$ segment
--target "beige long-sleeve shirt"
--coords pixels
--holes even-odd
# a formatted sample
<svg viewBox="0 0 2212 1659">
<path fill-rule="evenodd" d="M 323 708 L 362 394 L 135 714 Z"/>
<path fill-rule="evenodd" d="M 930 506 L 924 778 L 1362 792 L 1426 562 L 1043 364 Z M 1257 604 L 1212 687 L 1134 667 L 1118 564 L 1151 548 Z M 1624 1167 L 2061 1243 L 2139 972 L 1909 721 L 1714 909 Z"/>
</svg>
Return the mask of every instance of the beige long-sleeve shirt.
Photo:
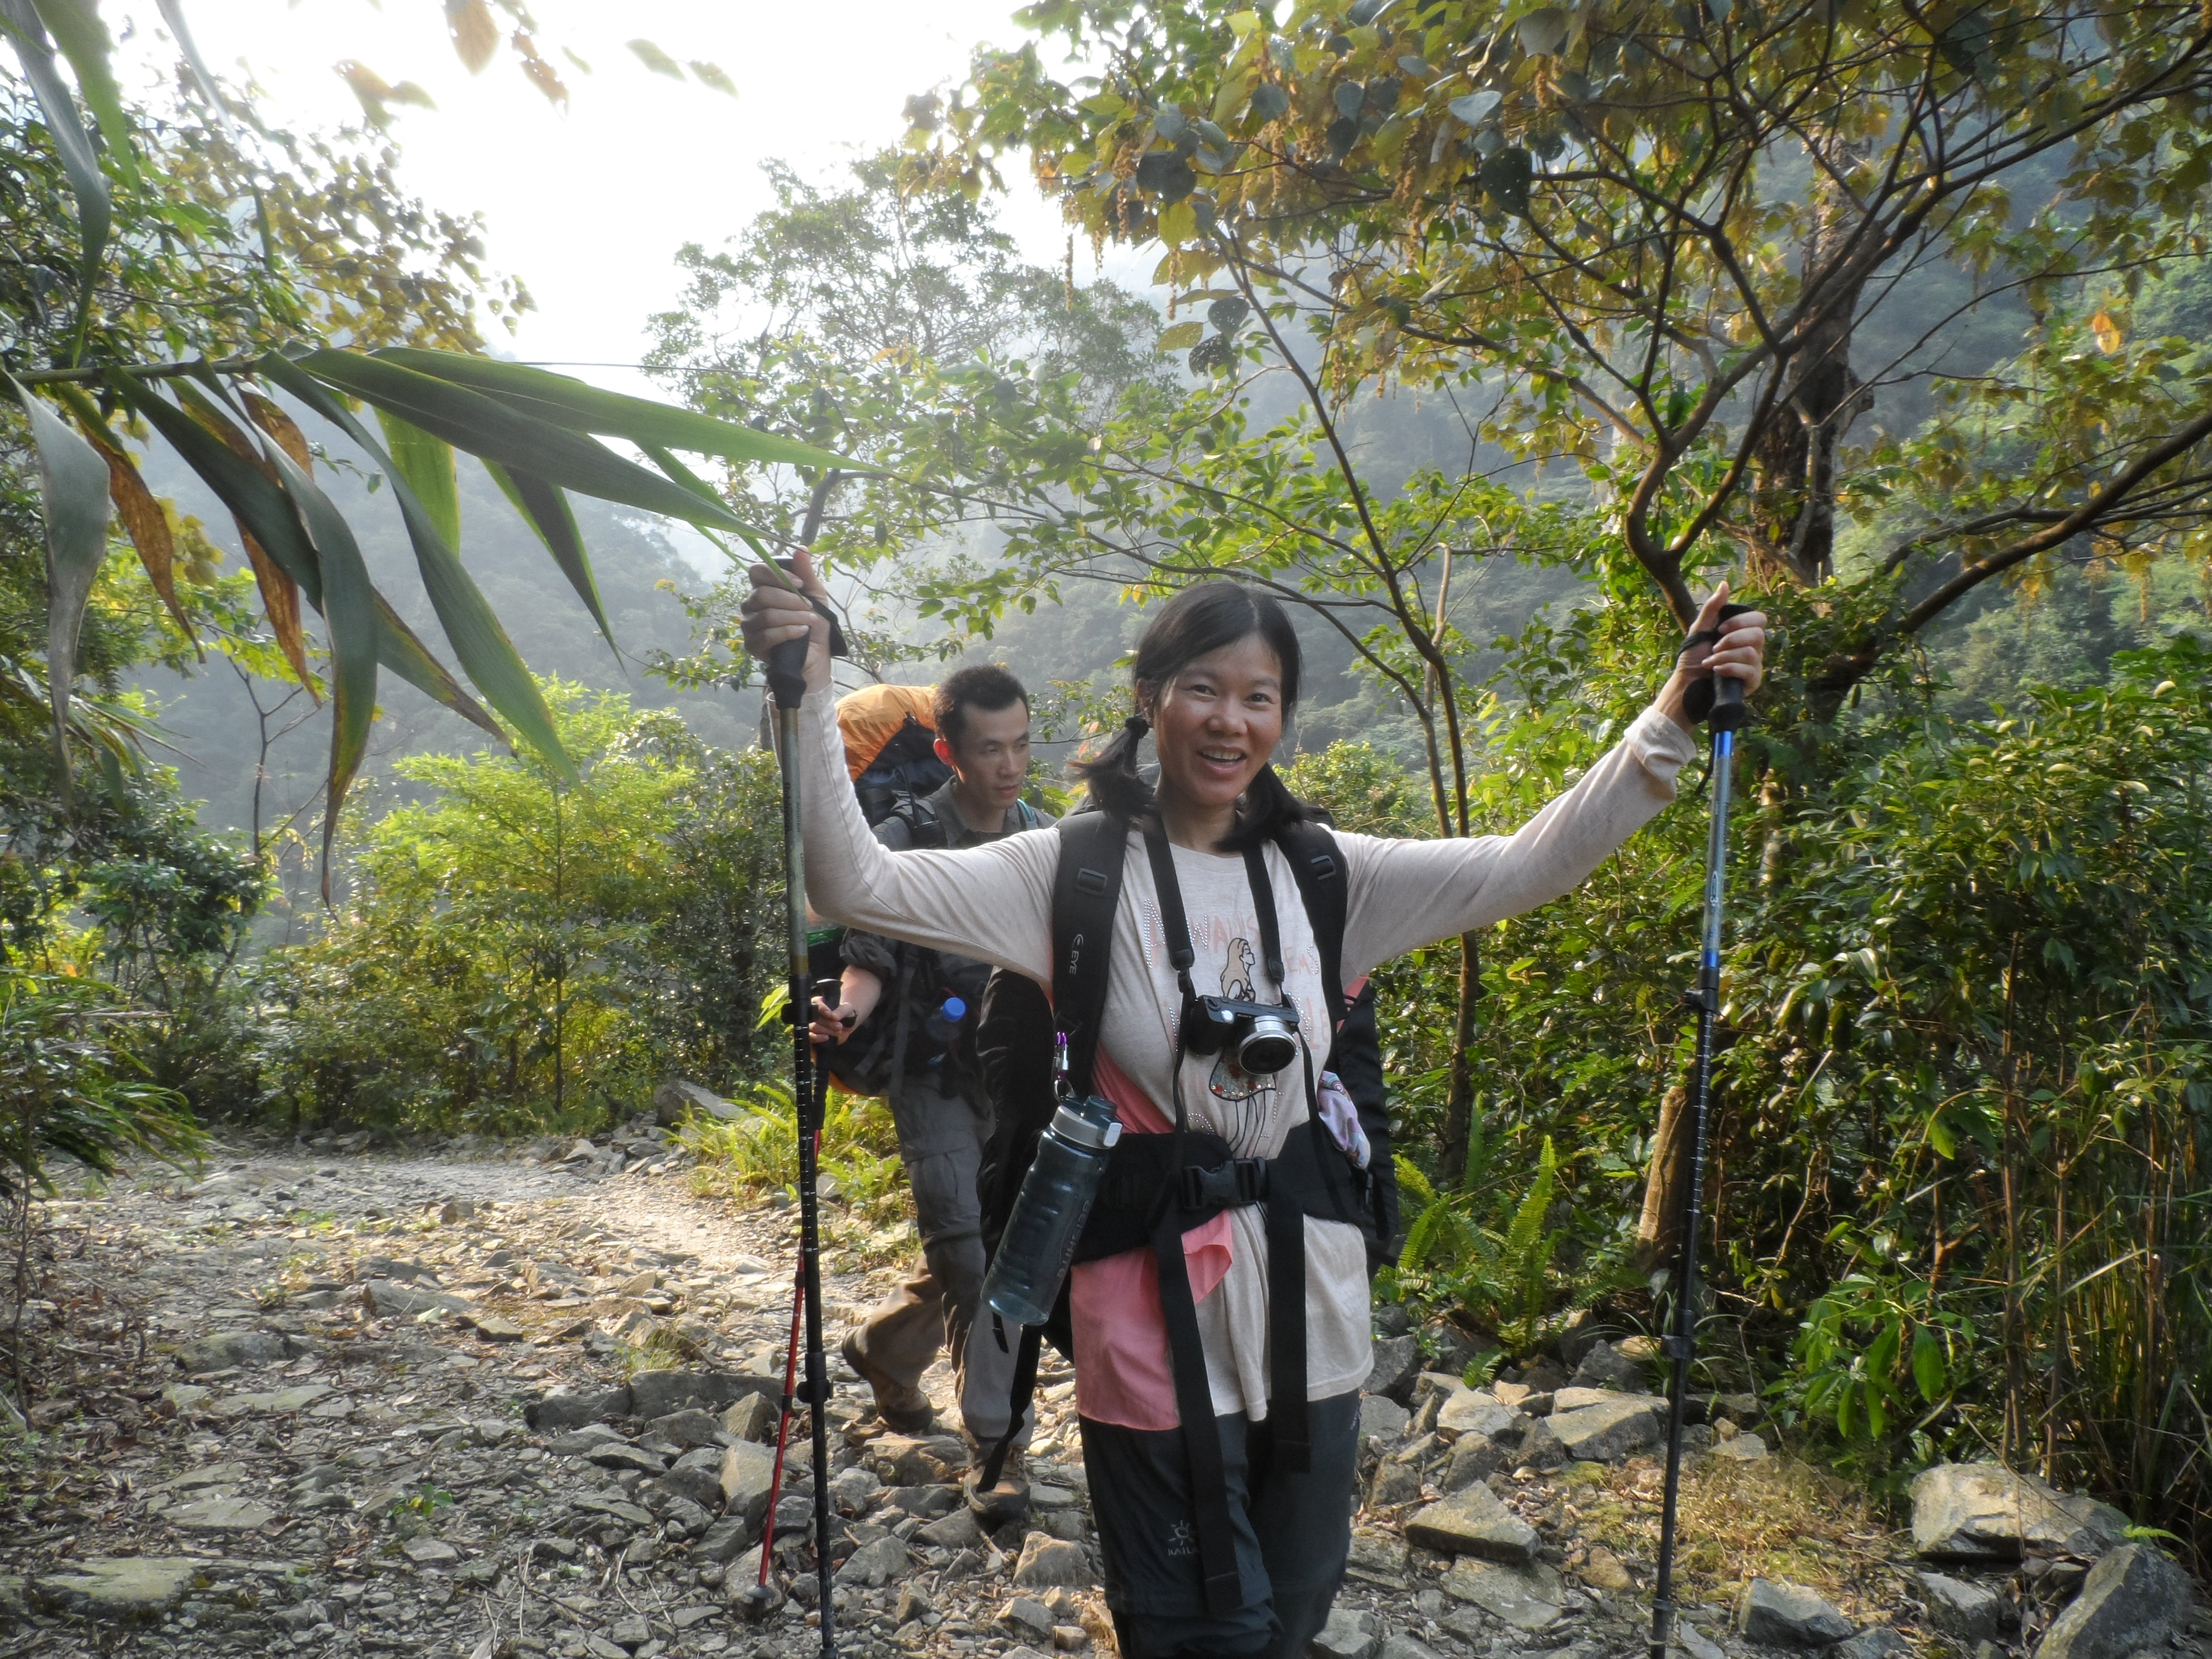
<svg viewBox="0 0 2212 1659">
<path fill-rule="evenodd" d="M 1653 708 L 1575 784 L 1510 836 L 1422 841 L 1337 833 L 1348 878 L 1342 972 L 1348 981 L 1416 947 L 1492 924 L 1570 891 L 1674 797 L 1675 775 L 1694 753 L 1691 734 Z M 1050 985 L 1050 907 L 1060 836 L 1024 834 L 970 848 L 890 853 L 875 841 L 853 799 L 830 696 L 814 691 L 804 702 L 803 794 L 809 896 L 819 914 L 839 922 L 986 961 Z M 1216 1056 L 1186 1056 L 1177 1076 L 1173 1064 L 1182 993 L 1169 962 L 1149 861 L 1133 831 L 1114 932 L 1102 1048 L 1172 1120 L 1178 1083 L 1192 1127 L 1223 1136 L 1240 1157 L 1272 1158 L 1310 1109 L 1301 1065 L 1267 1079 L 1244 1076 Z M 1267 1245 L 1261 1212 L 1231 1210 L 1233 1266 L 1198 1310 L 1216 1412 L 1267 1415 Z M 1370 1368 L 1370 1322 L 1363 1244 L 1354 1227 L 1307 1218 L 1308 1395 L 1321 1400 L 1358 1388 Z M 1261 963 L 1256 912 L 1241 856 L 1172 848 L 1196 958 L 1191 975 L 1198 992 L 1276 996 Z M 1328 1065 L 1329 1039 L 1317 951 L 1288 861 L 1271 845 L 1265 853 L 1278 908 L 1288 999 L 1297 1003 L 1316 1077 Z"/>
</svg>

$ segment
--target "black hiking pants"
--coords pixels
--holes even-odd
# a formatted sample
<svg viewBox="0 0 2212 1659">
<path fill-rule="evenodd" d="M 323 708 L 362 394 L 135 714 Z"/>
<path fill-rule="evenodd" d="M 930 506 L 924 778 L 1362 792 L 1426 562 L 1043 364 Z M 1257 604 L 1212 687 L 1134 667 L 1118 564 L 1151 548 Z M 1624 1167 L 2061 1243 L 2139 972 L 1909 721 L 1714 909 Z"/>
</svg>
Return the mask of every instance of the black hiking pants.
<svg viewBox="0 0 2212 1659">
<path fill-rule="evenodd" d="M 1085 1467 L 1097 1526 L 1107 1596 L 1124 1659 L 1301 1659 L 1327 1620 L 1347 1561 L 1358 1450 L 1359 1395 L 1355 1392 L 1310 1403 L 1311 1468 L 1296 1473 L 1277 1468 L 1271 1423 L 1239 1413 L 1218 1418 L 1243 1605 L 1226 1615 L 1211 1616 L 1206 1610 L 1196 1542 L 1189 1468 L 1181 1429 L 1152 1432 L 1081 1419 Z"/>
</svg>

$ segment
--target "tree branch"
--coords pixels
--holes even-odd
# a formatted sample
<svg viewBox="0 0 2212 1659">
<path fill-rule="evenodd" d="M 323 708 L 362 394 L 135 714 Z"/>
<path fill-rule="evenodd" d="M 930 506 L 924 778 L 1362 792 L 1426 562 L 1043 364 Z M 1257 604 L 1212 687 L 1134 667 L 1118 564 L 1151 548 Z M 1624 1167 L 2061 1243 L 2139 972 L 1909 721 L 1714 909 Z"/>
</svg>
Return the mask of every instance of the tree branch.
<svg viewBox="0 0 2212 1659">
<path fill-rule="evenodd" d="M 1964 568 L 1917 604 L 1895 625 L 1895 633 L 1913 635 L 1970 591 L 1995 576 L 2038 554 L 2057 546 L 2114 514 L 2151 473 L 2212 435 L 2212 411 L 2204 412 L 2163 442 L 2137 457 L 2105 487 L 2057 523 Z"/>
</svg>

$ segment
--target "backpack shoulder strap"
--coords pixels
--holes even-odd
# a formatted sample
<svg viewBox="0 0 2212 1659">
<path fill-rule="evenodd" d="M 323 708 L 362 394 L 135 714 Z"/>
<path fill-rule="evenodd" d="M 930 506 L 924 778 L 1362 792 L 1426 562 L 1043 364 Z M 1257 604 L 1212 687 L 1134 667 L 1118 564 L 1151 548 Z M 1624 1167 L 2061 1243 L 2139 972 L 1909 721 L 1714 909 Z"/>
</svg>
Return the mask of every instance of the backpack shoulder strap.
<svg viewBox="0 0 2212 1659">
<path fill-rule="evenodd" d="M 948 843 L 943 822 L 925 798 L 902 790 L 896 794 L 884 822 L 898 821 L 906 828 L 908 846 L 916 848 L 940 848 Z"/>
<path fill-rule="evenodd" d="M 1348 1011 L 1340 965 L 1348 904 L 1348 882 L 1342 852 L 1328 828 L 1310 821 L 1285 826 L 1276 838 L 1294 873 L 1322 959 L 1322 978 L 1333 1030 L 1342 1024 Z"/>
<path fill-rule="evenodd" d="M 1062 819 L 1056 828 L 1060 838 L 1052 902 L 1053 994 L 1055 1024 L 1067 1039 L 1070 1086 L 1079 1095 L 1090 1093 L 1107 994 L 1111 938 L 1127 855 L 1127 818 L 1099 811 Z"/>
</svg>

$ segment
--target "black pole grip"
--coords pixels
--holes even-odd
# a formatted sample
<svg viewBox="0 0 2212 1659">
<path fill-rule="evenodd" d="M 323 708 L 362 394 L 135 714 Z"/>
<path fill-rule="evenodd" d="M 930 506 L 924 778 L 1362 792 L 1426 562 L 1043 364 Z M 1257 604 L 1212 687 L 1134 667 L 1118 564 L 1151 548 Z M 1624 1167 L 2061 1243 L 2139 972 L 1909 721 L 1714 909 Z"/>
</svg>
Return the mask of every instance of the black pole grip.
<svg viewBox="0 0 2212 1659">
<path fill-rule="evenodd" d="M 1713 702 L 1708 718 L 1711 727 L 1717 732 L 1738 730 L 1749 717 L 1741 680 L 1734 677 L 1712 676 Z"/>
<path fill-rule="evenodd" d="M 1693 723 L 1709 723 L 1714 731 L 1735 731 L 1749 720 L 1741 681 L 1735 678 L 1711 674 L 1688 687 L 1685 697 L 1685 710 Z M 1692 635 L 1683 644 L 1684 652 L 1700 645 L 1717 643 L 1721 636 L 1717 623 L 1755 609 L 1750 605 L 1730 603 L 1721 607 L 1714 629 Z"/>
<path fill-rule="evenodd" d="M 806 654 L 811 637 L 804 637 L 772 648 L 768 656 L 766 666 L 766 683 L 775 704 L 781 708 L 795 708 L 800 704 L 805 689 L 805 669 Z"/>
<path fill-rule="evenodd" d="M 766 658 L 765 676 L 768 688 L 777 707 L 789 710 L 799 707 L 805 692 L 805 655 L 811 641 L 811 635 L 772 648 Z M 792 588 L 797 592 L 794 560 L 781 556 L 775 563 L 793 579 Z"/>
</svg>

